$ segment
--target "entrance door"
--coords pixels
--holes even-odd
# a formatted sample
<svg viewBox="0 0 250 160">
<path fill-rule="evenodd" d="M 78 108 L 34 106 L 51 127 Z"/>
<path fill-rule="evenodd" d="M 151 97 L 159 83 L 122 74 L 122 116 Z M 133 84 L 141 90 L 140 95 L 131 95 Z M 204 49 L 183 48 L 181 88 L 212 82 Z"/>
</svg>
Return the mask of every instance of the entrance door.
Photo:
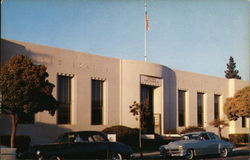
<svg viewBox="0 0 250 160">
<path fill-rule="evenodd" d="M 143 133 L 148 134 L 153 134 L 154 132 L 154 127 L 153 104 L 153 93 L 154 87 L 145 85 L 141 85 L 141 103 L 145 105 L 143 106 L 148 108 L 144 109 L 146 111 L 143 118 Z"/>
</svg>

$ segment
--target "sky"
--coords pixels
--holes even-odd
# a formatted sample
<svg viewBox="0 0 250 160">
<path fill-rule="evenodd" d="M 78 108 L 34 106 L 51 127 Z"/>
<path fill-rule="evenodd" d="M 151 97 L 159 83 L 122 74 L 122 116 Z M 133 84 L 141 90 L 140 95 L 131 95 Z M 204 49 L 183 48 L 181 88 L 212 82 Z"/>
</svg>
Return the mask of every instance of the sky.
<svg viewBox="0 0 250 160">
<path fill-rule="evenodd" d="M 144 9 L 144 0 L 4 0 L 1 4 L 1 38 L 9 39 L 77 51 L 116 58 L 144 61 L 144 32 L 145 28 Z M 148 62 L 161 64 L 170 68 L 220 77 L 224 77 L 224 72 L 230 56 L 234 57 L 239 74 L 243 80 L 249 81 L 250 38 L 249 7 L 250 2 L 247 0 L 147 0 L 147 10 L 150 28 L 147 32 L 147 52 Z"/>
</svg>

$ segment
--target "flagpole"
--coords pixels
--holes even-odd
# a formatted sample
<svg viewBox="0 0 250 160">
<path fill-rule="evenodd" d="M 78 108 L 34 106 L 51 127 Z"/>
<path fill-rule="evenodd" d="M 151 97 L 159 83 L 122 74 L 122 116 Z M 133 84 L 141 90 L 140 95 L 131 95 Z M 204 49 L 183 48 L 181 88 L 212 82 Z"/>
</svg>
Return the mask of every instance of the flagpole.
<svg viewBox="0 0 250 160">
<path fill-rule="evenodd" d="M 147 22 L 148 24 L 147 19 L 147 0 L 144 0 L 144 12 L 145 16 L 144 14 L 145 18 L 145 22 L 144 33 L 144 61 L 147 62 Z"/>
</svg>

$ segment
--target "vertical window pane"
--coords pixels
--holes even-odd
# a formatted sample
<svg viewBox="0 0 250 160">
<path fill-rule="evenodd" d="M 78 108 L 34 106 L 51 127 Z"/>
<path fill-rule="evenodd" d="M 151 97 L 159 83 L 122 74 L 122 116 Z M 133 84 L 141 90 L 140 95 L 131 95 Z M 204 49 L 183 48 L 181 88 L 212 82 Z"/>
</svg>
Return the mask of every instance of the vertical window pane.
<svg viewBox="0 0 250 160">
<path fill-rule="evenodd" d="M 204 97 L 203 99 L 204 95 L 203 93 L 197 93 L 197 111 L 198 121 L 198 125 L 199 127 L 203 127 L 203 113 L 204 101 Z"/>
<path fill-rule="evenodd" d="M 59 75 L 58 78 L 58 99 L 60 106 L 58 110 L 57 119 L 58 124 L 70 124 L 71 114 L 71 77 L 63 76 Z"/>
<path fill-rule="evenodd" d="M 179 126 L 185 126 L 185 104 L 186 106 L 185 97 L 185 91 L 179 90 L 178 93 L 178 120 Z"/>
<path fill-rule="evenodd" d="M 103 124 L 103 81 L 93 80 L 92 81 L 92 103 L 91 124 L 94 125 L 99 125 Z"/>
<path fill-rule="evenodd" d="M 246 128 L 246 117 L 242 117 L 242 128 Z"/>
<path fill-rule="evenodd" d="M 220 95 L 214 95 L 214 119 L 219 119 L 219 114 L 220 112 L 219 113 L 220 105 L 219 107 L 220 101 Z"/>
</svg>

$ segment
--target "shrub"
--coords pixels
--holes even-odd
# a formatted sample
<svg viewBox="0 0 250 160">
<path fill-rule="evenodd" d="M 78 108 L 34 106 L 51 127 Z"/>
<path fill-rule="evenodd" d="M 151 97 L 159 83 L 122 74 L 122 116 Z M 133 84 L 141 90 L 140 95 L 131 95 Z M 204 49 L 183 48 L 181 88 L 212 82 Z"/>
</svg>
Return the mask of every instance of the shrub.
<svg viewBox="0 0 250 160">
<path fill-rule="evenodd" d="M 229 140 L 235 145 L 242 143 L 249 143 L 250 137 L 250 135 L 248 134 L 229 134 Z"/>
<path fill-rule="evenodd" d="M 191 126 L 189 127 L 188 127 L 182 130 L 180 133 L 183 134 L 191 132 L 196 132 L 203 131 L 207 131 L 205 129 L 201 127 Z"/>
<path fill-rule="evenodd" d="M 166 134 L 179 134 L 179 132 L 175 129 L 170 129 L 166 131 Z"/>
<path fill-rule="evenodd" d="M 30 136 L 20 135 L 16 135 L 15 138 L 15 145 L 14 145 L 17 149 L 18 151 L 22 152 L 28 149 L 30 145 L 31 140 Z M 0 143 L 1 145 L 10 146 L 10 137 L 12 136 L 8 135 L 1 135 L 0 138 Z"/>
<path fill-rule="evenodd" d="M 223 137 L 220 138 L 223 140 L 229 142 L 230 141 L 229 138 Z"/>
<path fill-rule="evenodd" d="M 116 140 L 120 142 L 134 147 L 138 147 L 139 141 L 139 129 L 131 128 L 125 126 L 117 125 L 118 126 L 114 126 L 104 129 L 103 132 L 107 134 L 116 134 Z"/>
</svg>

